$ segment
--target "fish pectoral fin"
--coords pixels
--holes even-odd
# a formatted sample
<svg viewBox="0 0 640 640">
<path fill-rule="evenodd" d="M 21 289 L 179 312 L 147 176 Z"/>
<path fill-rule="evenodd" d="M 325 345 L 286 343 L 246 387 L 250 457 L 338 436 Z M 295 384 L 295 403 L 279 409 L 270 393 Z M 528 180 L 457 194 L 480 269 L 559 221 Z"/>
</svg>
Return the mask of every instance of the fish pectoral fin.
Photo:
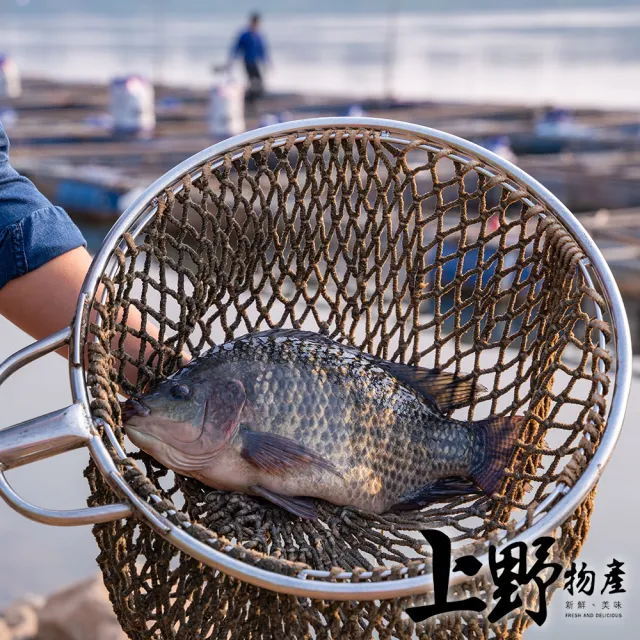
<svg viewBox="0 0 640 640">
<path fill-rule="evenodd" d="M 455 407 L 471 402 L 478 393 L 488 391 L 485 387 L 472 378 L 468 374 L 447 372 L 436 369 L 428 369 L 421 367 L 387 361 L 380 361 L 380 365 L 396 378 L 416 390 L 437 406 L 442 412 L 446 412 Z"/>
<path fill-rule="evenodd" d="M 312 501 L 307 498 L 295 497 L 283 495 L 269 490 L 259 485 L 253 485 L 248 488 L 257 495 L 288 511 L 293 514 L 305 519 L 313 520 L 318 518 L 318 514 Z"/>
<path fill-rule="evenodd" d="M 480 491 L 471 480 L 461 477 L 448 477 L 433 481 L 419 488 L 408 491 L 400 497 L 400 501 L 391 507 L 389 511 L 400 511 L 415 510 L 423 508 L 432 503 L 449 498 L 466 495 L 471 495 L 480 493 Z"/>
<path fill-rule="evenodd" d="M 312 468 L 324 470 L 340 475 L 335 466 L 329 461 L 290 438 L 270 433 L 264 433 L 241 429 L 242 446 L 241 455 L 248 462 L 261 470 L 276 476 L 281 476 L 293 470 L 302 470 Z"/>
</svg>

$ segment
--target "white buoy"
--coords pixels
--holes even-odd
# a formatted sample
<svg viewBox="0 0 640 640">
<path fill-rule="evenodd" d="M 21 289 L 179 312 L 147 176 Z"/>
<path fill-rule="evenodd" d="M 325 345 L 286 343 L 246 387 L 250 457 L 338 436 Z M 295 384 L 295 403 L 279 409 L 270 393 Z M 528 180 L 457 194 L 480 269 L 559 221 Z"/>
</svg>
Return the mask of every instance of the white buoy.
<svg viewBox="0 0 640 640">
<path fill-rule="evenodd" d="M 264 127 L 273 125 L 281 122 L 280 118 L 276 114 L 268 113 L 264 113 L 260 118 L 258 124 L 259 127 Z"/>
<path fill-rule="evenodd" d="M 589 127 L 577 122 L 574 113 L 567 109 L 561 108 L 553 108 L 544 113 L 537 121 L 535 125 L 535 132 L 538 136 L 547 137 L 587 138 L 593 135 L 593 130 Z"/>
<path fill-rule="evenodd" d="M 18 68 L 13 59 L 8 56 L 0 55 L 0 98 L 16 98 L 20 96 L 22 91 L 20 75 Z"/>
<path fill-rule="evenodd" d="M 359 104 L 355 104 L 348 107 L 346 115 L 349 117 L 362 117 L 366 115 L 364 110 Z"/>
<path fill-rule="evenodd" d="M 510 141 L 508 136 L 497 136 L 486 141 L 483 145 L 484 147 L 510 162 L 517 163 L 517 157 L 511 147 Z"/>
<path fill-rule="evenodd" d="M 227 75 L 213 85 L 210 96 L 209 115 L 209 133 L 215 138 L 224 138 L 239 134 L 245 131 L 244 106 L 244 88 L 241 83 L 235 81 Z"/>
<path fill-rule="evenodd" d="M 156 125 L 154 91 L 152 84 L 144 78 L 134 75 L 115 78 L 110 85 L 110 111 L 113 121 L 113 130 L 118 133 L 151 133 Z"/>
</svg>

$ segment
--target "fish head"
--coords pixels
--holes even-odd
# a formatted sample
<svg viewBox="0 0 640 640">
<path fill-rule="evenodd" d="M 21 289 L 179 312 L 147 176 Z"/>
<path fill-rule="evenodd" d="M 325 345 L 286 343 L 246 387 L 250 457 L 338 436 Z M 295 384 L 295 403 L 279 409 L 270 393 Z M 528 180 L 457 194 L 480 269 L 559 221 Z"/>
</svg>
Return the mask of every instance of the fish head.
<svg viewBox="0 0 640 640">
<path fill-rule="evenodd" d="M 237 430 L 246 400 L 245 388 L 238 379 L 199 379 L 195 377 L 190 379 L 181 378 L 164 380 L 148 393 L 136 398 L 131 398 L 122 404 L 122 416 L 126 432 L 133 443 L 166 466 L 175 470 L 190 471 L 202 468 L 224 449 Z"/>
</svg>

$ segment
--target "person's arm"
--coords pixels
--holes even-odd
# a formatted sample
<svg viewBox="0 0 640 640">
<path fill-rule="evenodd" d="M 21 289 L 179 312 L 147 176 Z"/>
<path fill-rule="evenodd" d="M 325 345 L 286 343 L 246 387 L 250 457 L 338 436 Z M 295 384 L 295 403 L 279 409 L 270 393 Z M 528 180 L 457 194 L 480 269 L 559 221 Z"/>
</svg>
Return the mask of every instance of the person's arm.
<svg viewBox="0 0 640 640">
<path fill-rule="evenodd" d="M 93 259 L 84 247 L 79 247 L 54 258 L 41 267 L 8 282 L 0 291 L 0 314 L 34 338 L 41 339 L 70 325 L 75 315 L 79 295 L 85 276 Z M 140 354 L 140 340 L 128 332 L 124 344 L 125 352 L 135 358 Z M 137 329 L 141 328 L 141 317 L 139 311 L 130 305 L 126 325 Z M 126 362 L 125 375 L 129 381 L 135 382 L 138 372 L 133 364 Z M 157 338 L 159 329 L 148 320 L 145 329 L 150 336 Z M 114 337 L 112 344 L 114 351 L 118 348 L 119 334 Z M 153 347 L 147 343 L 145 353 L 148 358 L 153 352 Z M 58 350 L 59 355 L 68 356 L 67 346 Z M 93 311 L 91 315 L 91 323 L 97 320 L 97 312 Z M 189 356 L 183 352 L 183 359 L 188 360 Z M 119 319 L 123 311 L 119 310 Z"/>
<path fill-rule="evenodd" d="M 9 147 L 8 140 L 0 123 L 0 313 L 35 339 L 40 339 L 71 324 L 75 313 L 79 293 L 92 258 L 86 250 L 83 236 L 64 210 L 51 204 L 30 181 L 17 173 L 9 163 Z M 137 355 L 139 350 L 139 340 L 129 334 L 125 347 L 128 354 Z M 128 318 L 128 325 L 140 328 L 140 313 L 132 306 Z M 129 364 L 126 376 L 135 381 L 136 372 Z M 158 335 L 155 327 L 147 325 L 146 331 L 152 335 Z M 61 353 L 66 354 L 66 349 L 60 349 Z"/>
<path fill-rule="evenodd" d="M 35 338 L 39 339 L 70 324 L 79 290 L 90 261 L 82 234 L 61 208 L 53 206 L 30 181 L 16 172 L 9 163 L 9 142 L 0 123 L 0 313 Z"/>
<path fill-rule="evenodd" d="M 91 257 L 84 247 L 78 247 L 63 253 L 52 259 L 42 266 L 10 281 L 0 289 L 0 314 L 34 338 L 41 339 L 63 328 L 69 326 L 74 316 L 81 287 L 91 262 Z"/>
</svg>

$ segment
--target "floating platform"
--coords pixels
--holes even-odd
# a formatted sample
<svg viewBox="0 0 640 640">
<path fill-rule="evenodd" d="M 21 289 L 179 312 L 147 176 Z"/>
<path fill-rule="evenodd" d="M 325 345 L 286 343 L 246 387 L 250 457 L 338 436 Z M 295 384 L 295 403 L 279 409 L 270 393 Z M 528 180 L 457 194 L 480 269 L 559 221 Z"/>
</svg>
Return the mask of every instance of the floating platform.
<svg viewBox="0 0 640 640">
<path fill-rule="evenodd" d="M 94 245 L 137 194 L 170 168 L 215 142 L 208 132 L 207 115 L 209 91 L 167 86 L 155 87 L 157 127 L 150 139 L 115 137 L 109 129 L 108 88 L 102 85 L 61 83 L 26 78 L 21 98 L 0 104 L 0 117 L 12 140 L 12 162 L 54 202 L 66 208 L 81 225 L 88 236 L 95 235 Z M 554 131 L 540 126 L 541 109 L 526 106 L 373 100 L 357 101 L 357 106 L 368 116 L 403 120 L 440 129 L 485 145 L 499 137 L 507 137 L 520 167 L 546 186 L 575 213 L 586 213 L 584 218 L 610 260 L 626 295 L 640 299 L 640 112 L 583 109 L 572 112 L 574 126 Z M 259 101 L 259 111 L 245 114 L 247 129 L 257 128 L 268 113 L 272 118 L 287 119 L 347 115 L 356 102 L 352 100 L 293 94 L 273 94 Z M 596 222 L 604 219 L 599 210 L 609 210 L 606 226 Z"/>
<path fill-rule="evenodd" d="M 27 78 L 21 98 L 0 106 L 0 116 L 12 139 L 12 159 L 17 168 L 27 175 L 51 198 L 79 219 L 114 220 L 122 211 L 121 205 L 128 202 L 127 194 L 146 186 L 167 170 L 216 141 L 208 134 L 207 115 L 209 96 L 208 91 L 162 86 L 156 88 L 157 127 L 151 139 L 115 137 L 109 129 L 107 86 L 86 84 L 66 84 Z M 371 100 L 361 100 L 357 105 L 369 116 L 392 118 L 438 128 L 482 144 L 497 137 L 507 137 L 521 167 L 548 187 L 574 212 L 592 211 L 602 208 L 628 208 L 640 205 L 640 113 L 579 110 L 574 113 L 575 131 L 560 130 L 554 135 L 539 130 L 540 109 L 523 106 Z M 292 94 L 267 95 L 259 104 L 259 112 L 246 114 L 248 129 L 257 128 L 265 114 L 286 119 L 346 115 L 355 102 L 342 99 Z"/>
</svg>

